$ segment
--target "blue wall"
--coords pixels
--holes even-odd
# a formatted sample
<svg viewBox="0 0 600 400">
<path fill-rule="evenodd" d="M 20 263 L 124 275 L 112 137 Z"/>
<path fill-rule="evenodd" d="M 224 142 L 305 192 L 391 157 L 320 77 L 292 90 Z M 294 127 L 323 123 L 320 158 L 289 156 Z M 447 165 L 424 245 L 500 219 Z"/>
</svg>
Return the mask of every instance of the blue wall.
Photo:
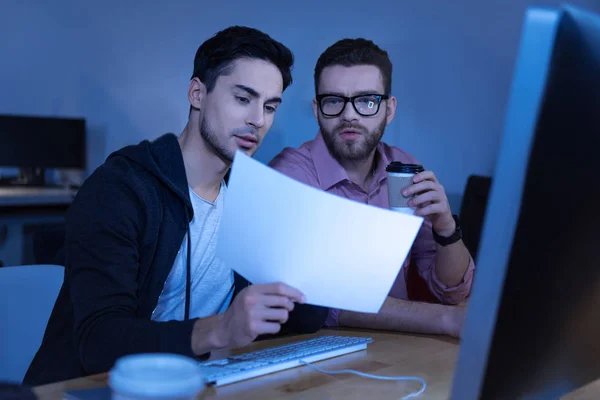
<svg viewBox="0 0 600 400">
<path fill-rule="evenodd" d="M 340 38 L 363 36 L 371 39 L 389 51 L 394 65 L 393 91 L 400 101 L 397 116 L 383 139 L 412 153 L 436 173 L 457 205 L 469 174 L 492 174 L 524 12 L 530 4 L 561 4 L 554 0 L 545 2 L 488 0 L 422 1 L 381 0 L 377 2 L 353 1 L 321 1 L 287 2 L 266 0 L 251 2 L 237 0 L 216 2 L 179 0 L 170 3 L 155 1 L 124 2 L 112 0 L 100 2 L 23 0 L 0 0 L 0 113 L 84 116 L 89 124 L 89 169 L 97 167 L 110 152 L 122 146 L 171 131 L 179 133 L 185 124 L 188 110 L 186 92 L 195 51 L 200 43 L 218 30 L 233 24 L 245 24 L 264 30 L 290 47 L 296 55 L 295 82 L 286 92 L 274 125 L 257 155 L 260 161 L 267 162 L 285 146 L 297 146 L 314 136 L 317 128 L 310 109 L 313 90 L 312 72 L 317 58 L 326 47 Z M 578 0 L 575 4 L 592 8 L 593 0 Z"/>
</svg>

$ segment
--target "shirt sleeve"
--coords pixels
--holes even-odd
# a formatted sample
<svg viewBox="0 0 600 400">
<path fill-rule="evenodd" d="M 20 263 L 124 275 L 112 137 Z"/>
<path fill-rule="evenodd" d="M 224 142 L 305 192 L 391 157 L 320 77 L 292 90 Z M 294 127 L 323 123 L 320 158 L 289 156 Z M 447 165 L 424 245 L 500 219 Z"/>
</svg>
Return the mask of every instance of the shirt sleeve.
<svg viewBox="0 0 600 400">
<path fill-rule="evenodd" d="M 469 264 L 461 282 L 458 285 L 450 287 L 441 282 L 436 273 L 435 263 L 436 253 L 436 244 L 433 238 L 432 225 L 429 219 L 425 218 L 422 226 L 415 240 L 411 253 L 414 262 L 420 275 L 426 282 L 432 294 L 444 304 L 458 304 L 466 299 L 469 294 L 471 289 L 475 265 L 471 256 L 469 256 Z"/>
</svg>

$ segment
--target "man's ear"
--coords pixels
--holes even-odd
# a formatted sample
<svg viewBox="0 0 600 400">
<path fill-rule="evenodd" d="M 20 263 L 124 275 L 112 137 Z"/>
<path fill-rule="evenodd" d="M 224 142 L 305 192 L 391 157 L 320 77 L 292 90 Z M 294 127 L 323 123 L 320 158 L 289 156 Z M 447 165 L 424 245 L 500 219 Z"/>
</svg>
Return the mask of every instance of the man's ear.
<svg viewBox="0 0 600 400">
<path fill-rule="evenodd" d="M 318 121 L 318 106 L 316 98 L 314 100 L 313 98 L 312 106 L 315 119 Z"/>
<path fill-rule="evenodd" d="M 386 125 L 389 125 L 392 121 L 395 115 L 397 103 L 397 99 L 393 96 L 390 96 L 386 103 L 387 111 Z"/>
<path fill-rule="evenodd" d="M 205 84 L 201 82 L 199 78 L 195 77 L 190 81 L 188 89 L 188 99 L 192 107 L 196 109 L 200 109 L 202 105 L 203 100 L 207 92 Z"/>
</svg>

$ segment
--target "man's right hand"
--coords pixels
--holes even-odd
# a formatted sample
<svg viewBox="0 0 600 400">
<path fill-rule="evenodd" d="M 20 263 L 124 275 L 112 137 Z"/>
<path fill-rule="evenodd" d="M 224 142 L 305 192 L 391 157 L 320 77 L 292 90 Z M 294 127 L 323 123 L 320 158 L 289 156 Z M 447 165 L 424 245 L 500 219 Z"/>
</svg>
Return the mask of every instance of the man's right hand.
<svg viewBox="0 0 600 400">
<path fill-rule="evenodd" d="M 242 290 L 234 299 L 231 305 L 226 312 L 197 321 L 192 334 L 192 346 L 198 355 L 206 350 L 206 334 L 212 338 L 210 347 L 223 348 L 240 347 L 251 343 L 261 334 L 274 334 L 279 332 L 282 324 L 288 320 L 289 314 L 294 308 L 294 303 L 304 303 L 305 299 L 304 295 L 296 289 L 282 283 L 252 285 Z M 209 323 L 210 327 L 205 325 Z"/>
</svg>

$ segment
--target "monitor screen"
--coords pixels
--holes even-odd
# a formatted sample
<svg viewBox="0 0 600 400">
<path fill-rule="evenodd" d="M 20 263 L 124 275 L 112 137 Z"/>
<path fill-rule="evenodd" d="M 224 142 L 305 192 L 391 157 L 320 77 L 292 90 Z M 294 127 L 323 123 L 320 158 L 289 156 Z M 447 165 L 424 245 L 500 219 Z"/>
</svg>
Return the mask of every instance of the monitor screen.
<svg viewBox="0 0 600 400">
<path fill-rule="evenodd" d="M 86 123 L 85 119 L 4 115 L 0 115 L 0 166 L 5 167 L 30 168 L 63 168 L 82 169 L 86 168 L 85 145 L 85 137 Z"/>
<path fill-rule="evenodd" d="M 527 11 L 507 114 L 504 133 L 485 217 L 475 275 L 452 391 L 452 399 L 555 399 L 600 378 L 600 250 L 600 214 L 598 210 L 600 189 L 600 16 L 580 9 L 565 7 L 560 10 L 533 8 Z"/>
</svg>

